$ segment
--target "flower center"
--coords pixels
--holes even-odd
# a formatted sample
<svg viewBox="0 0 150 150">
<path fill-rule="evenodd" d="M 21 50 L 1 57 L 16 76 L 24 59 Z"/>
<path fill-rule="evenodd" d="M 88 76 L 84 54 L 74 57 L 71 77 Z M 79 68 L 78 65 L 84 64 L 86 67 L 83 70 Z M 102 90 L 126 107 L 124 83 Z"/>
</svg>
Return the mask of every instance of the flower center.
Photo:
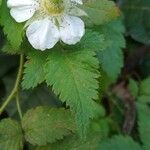
<svg viewBox="0 0 150 150">
<path fill-rule="evenodd" d="M 42 5 L 45 11 L 50 15 L 56 16 L 60 14 L 64 11 L 65 8 L 63 0 L 43 0 L 42 3 Z"/>
</svg>

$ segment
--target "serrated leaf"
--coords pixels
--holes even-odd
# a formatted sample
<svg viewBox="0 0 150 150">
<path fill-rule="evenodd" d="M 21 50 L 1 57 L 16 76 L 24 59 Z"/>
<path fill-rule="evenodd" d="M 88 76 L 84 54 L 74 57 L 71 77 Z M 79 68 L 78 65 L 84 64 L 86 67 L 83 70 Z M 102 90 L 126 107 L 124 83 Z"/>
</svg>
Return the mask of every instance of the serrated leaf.
<svg viewBox="0 0 150 150">
<path fill-rule="evenodd" d="M 23 138 L 22 131 L 21 127 L 19 123 L 13 120 L 9 119 L 5 119 L 0 122 L 0 149 L 3 150 L 22 150 L 23 148 Z"/>
<path fill-rule="evenodd" d="M 3 26 L 3 30 L 5 35 L 7 35 L 7 38 L 10 43 L 14 49 L 18 49 L 21 44 L 23 36 L 23 24 L 19 24 L 14 21 L 14 20 L 10 15 L 9 9 L 7 7 L 7 3 L 6 5 L 7 1 L 5 0 L 3 0 L 2 3 L 0 10 L 0 25 Z"/>
<path fill-rule="evenodd" d="M 134 79 L 130 79 L 129 82 L 129 83 L 128 87 L 132 95 L 132 97 L 133 95 L 135 99 L 138 95 L 138 93 L 139 89 L 138 84 Z"/>
<path fill-rule="evenodd" d="M 57 141 L 56 143 L 45 145 L 47 146 L 41 146 L 36 148 L 36 150 L 95 150 L 97 146 L 101 139 L 101 138 L 100 134 L 97 134 L 89 136 L 87 140 L 86 141 L 82 141 L 76 136 L 68 137 L 61 141 Z"/>
<path fill-rule="evenodd" d="M 121 48 L 124 48 L 125 46 L 125 40 L 123 34 L 124 30 L 124 26 L 123 26 L 121 21 L 120 20 L 116 20 L 114 21 L 101 26 L 99 26 L 95 29 L 100 33 L 104 35 L 104 39 L 105 45 L 107 42 L 107 47 L 102 51 L 100 51 L 97 53 L 99 60 L 102 65 L 103 70 L 107 73 L 108 77 L 110 77 L 114 82 L 118 76 L 120 72 L 122 67 L 123 67 L 123 53 Z"/>
<path fill-rule="evenodd" d="M 143 95 L 149 95 L 150 97 L 150 77 L 149 77 L 145 79 L 141 82 L 140 87 L 140 94 Z"/>
<path fill-rule="evenodd" d="M 104 42 L 104 38 L 103 34 L 100 33 L 90 29 L 87 29 L 85 32 L 85 34 L 83 38 L 81 40 L 78 45 L 81 46 L 78 48 L 83 49 L 94 51 L 101 51 L 105 49 L 106 47 L 105 43 Z"/>
<path fill-rule="evenodd" d="M 37 86 L 37 85 L 41 83 L 45 80 L 44 67 L 45 62 L 46 64 L 46 59 L 47 57 L 45 53 L 44 52 L 40 52 L 34 51 L 36 52 L 30 52 L 28 55 L 28 60 L 25 64 L 24 74 L 22 83 L 22 87 L 25 89 L 33 88 Z"/>
<path fill-rule="evenodd" d="M 121 136 L 115 136 L 111 139 L 109 139 L 105 141 L 104 141 L 101 143 L 100 144 L 97 149 L 98 150 L 142 150 L 142 149 L 139 144 L 132 140 L 132 138 L 127 136 L 123 136 L 119 135 Z"/>
<path fill-rule="evenodd" d="M 133 37 L 131 38 L 135 38 L 134 39 L 145 44 L 150 44 L 150 21 L 148 19 L 150 15 L 150 1 L 148 0 L 120 0 L 121 2 L 120 4 L 125 16 L 125 21 L 127 29 L 127 33 Z"/>
<path fill-rule="evenodd" d="M 103 24 L 119 16 L 120 14 L 119 10 L 116 6 L 114 2 L 109 0 L 87 0 L 84 4 L 82 8 L 87 13 L 88 17 L 88 19 L 90 19 L 92 23 L 97 24 L 95 25 Z"/>
<path fill-rule="evenodd" d="M 5 53 L 8 54 L 13 55 L 20 54 L 24 51 L 23 50 L 22 48 L 18 49 L 15 49 L 8 41 L 6 42 L 5 43 L 1 50 Z"/>
<path fill-rule="evenodd" d="M 70 134 L 75 131 L 75 126 L 73 116 L 71 116 L 71 114 L 69 110 L 67 110 L 59 108 L 53 108 L 44 106 L 42 107 L 37 107 L 36 109 L 32 109 L 27 112 L 23 118 L 22 122 L 22 126 L 25 133 L 25 137 L 27 141 L 34 145 L 44 145 L 48 143 L 52 143 L 59 139 L 63 139 L 63 137 Z"/>
<path fill-rule="evenodd" d="M 141 139 L 143 144 L 144 150 L 149 150 L 150 146 L 150 127 L 149 129 L 150 125 L 150 118 L 149 120 L 150 113 L 150 109 L 147 105 L 140 103 L 137 104 L 138 112 L 138 124 L 140 136 Z"/>
<path fill-rule="evenodd" d="M 87 50 L 82 51 L 77 49 L 73 50 L 69 49 L 70 50 L 56 50 L 51 52 L 48 57 L 48 61 L 45 67 L 46 77 L 46 81 L 48 85 L 53 86 L 53 89 L 56 94 L 60 96 L 60 98 L 64 103 L 64 101 L 70 106 L 71 110 L 75 113 L 78 126 L 78 130 L 81 136 L 85 135 L 88 126 L 91 118 L 96 117 L 99 112 L 99 105 L 95 102 L 92 100 L 98 98 L 97 92 L 98 86 L 99 88 L 97 79 L 99 76 L 99 72 L 96 70 L 100 67 L 99 66 L 97 59 L 94 57 L 95 53 L 91 51 L 85 51 Z"/>
</svg>

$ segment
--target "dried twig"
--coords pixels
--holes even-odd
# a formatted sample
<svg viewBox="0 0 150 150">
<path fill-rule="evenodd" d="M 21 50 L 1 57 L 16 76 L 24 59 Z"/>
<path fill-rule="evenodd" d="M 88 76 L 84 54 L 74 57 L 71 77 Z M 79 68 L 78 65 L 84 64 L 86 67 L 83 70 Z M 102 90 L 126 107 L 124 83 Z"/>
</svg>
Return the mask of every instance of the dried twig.
<svg viewBox="0 0 150 150">
<path fill-rule="evenodd" d="M 114 86 L 112 90 L 113 92 L 114 93 L 121 99 L 124 105 L 126 110 L 125 113 L 125 118 L 122 130 L 124 134 L 131 134 L 133 128 L 135 123 L 136 113 L 136 109 L 134 99 L 133 97 L 130 93 L 130 92 L 127 88 L 125 84 L 125 82 L 122 82 Z"/>
</svg>

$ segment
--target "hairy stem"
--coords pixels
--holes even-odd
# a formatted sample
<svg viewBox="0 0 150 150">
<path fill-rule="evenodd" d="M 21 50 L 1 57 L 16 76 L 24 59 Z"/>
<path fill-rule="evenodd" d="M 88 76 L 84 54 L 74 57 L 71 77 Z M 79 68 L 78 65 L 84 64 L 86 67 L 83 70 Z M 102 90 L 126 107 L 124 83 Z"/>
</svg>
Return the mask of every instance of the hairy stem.
<svg viewBox="0 0 150 150">
<path fill-rule="evenodd" d="M 19 86 L 22 75 L 24 60 L 24 56 L 22 53 L 20 56 L 20 63 L 18 72 L 16 81 L 14 87 L 11 92 L 10 94 L 4 102 L 0 108 L 0 116 L 1 114 L 9 103 L 16 95 L 19 89 Z"/>
<path fill-rule="evenodd" d="M 17 92 L 16 95 L 16 102 L 17 108 L 19 115 L 21 121 L 22 119 L 22 113 L 20 105 L 19 96 L 19 92 Z"/>
</svg>

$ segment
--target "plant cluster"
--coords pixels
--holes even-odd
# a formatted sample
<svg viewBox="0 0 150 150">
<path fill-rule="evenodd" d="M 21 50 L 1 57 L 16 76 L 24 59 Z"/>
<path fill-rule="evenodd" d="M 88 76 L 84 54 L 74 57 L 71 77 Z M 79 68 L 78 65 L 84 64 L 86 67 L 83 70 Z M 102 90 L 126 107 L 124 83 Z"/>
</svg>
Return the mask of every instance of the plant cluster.
<svg viewBox="0 0 150 150">
<path fill-rule="evenodd" d="M 150 110 L 149 106 L 150 102 L 150 55 L 149 51 L 150 39 L 150 0 L 118 0 L 116 1 L 108 0 L 26 0 L 27 3 L 40 1 L 41 7 L 39 12 L 32 18 L 26 22 L 18 14 L 14 17 L 15 11 L 21 11 L 18 0 L 0 0 L 0 105 L 0 150 L 150 150 Z M 43 18 L 41 8 L 46 12 L 47 5 L 52 5 L 47 9 L 49 13 L 53 12 L 56 17 L 50 21 L 48 20 L 41 28 L 39 19 Z M 72 16 L 59 18 L 58 14 L 63 11 Z M 33 25 L 34 21 L 39 24 L 35 31 L 29 27 Z M 69 26 L 74 27 L 74 23 L 78 23 L 74 29 L 68 30 Z M 72 30 L 75 30 L 74 35 L 69 35 Z M 33 35 L 38 29 L 39 35 Z M 20 2 L 24 9 L 28 6 L 25 6 Z M 65 1 L 69 3 L 61 5 Z M 42 32 L 47 34 L 41 36 Z M 44 14 L 44 18 L 48 16 Z M 49 39 L 52 42 L 48 43 Z"/>
</svg>

